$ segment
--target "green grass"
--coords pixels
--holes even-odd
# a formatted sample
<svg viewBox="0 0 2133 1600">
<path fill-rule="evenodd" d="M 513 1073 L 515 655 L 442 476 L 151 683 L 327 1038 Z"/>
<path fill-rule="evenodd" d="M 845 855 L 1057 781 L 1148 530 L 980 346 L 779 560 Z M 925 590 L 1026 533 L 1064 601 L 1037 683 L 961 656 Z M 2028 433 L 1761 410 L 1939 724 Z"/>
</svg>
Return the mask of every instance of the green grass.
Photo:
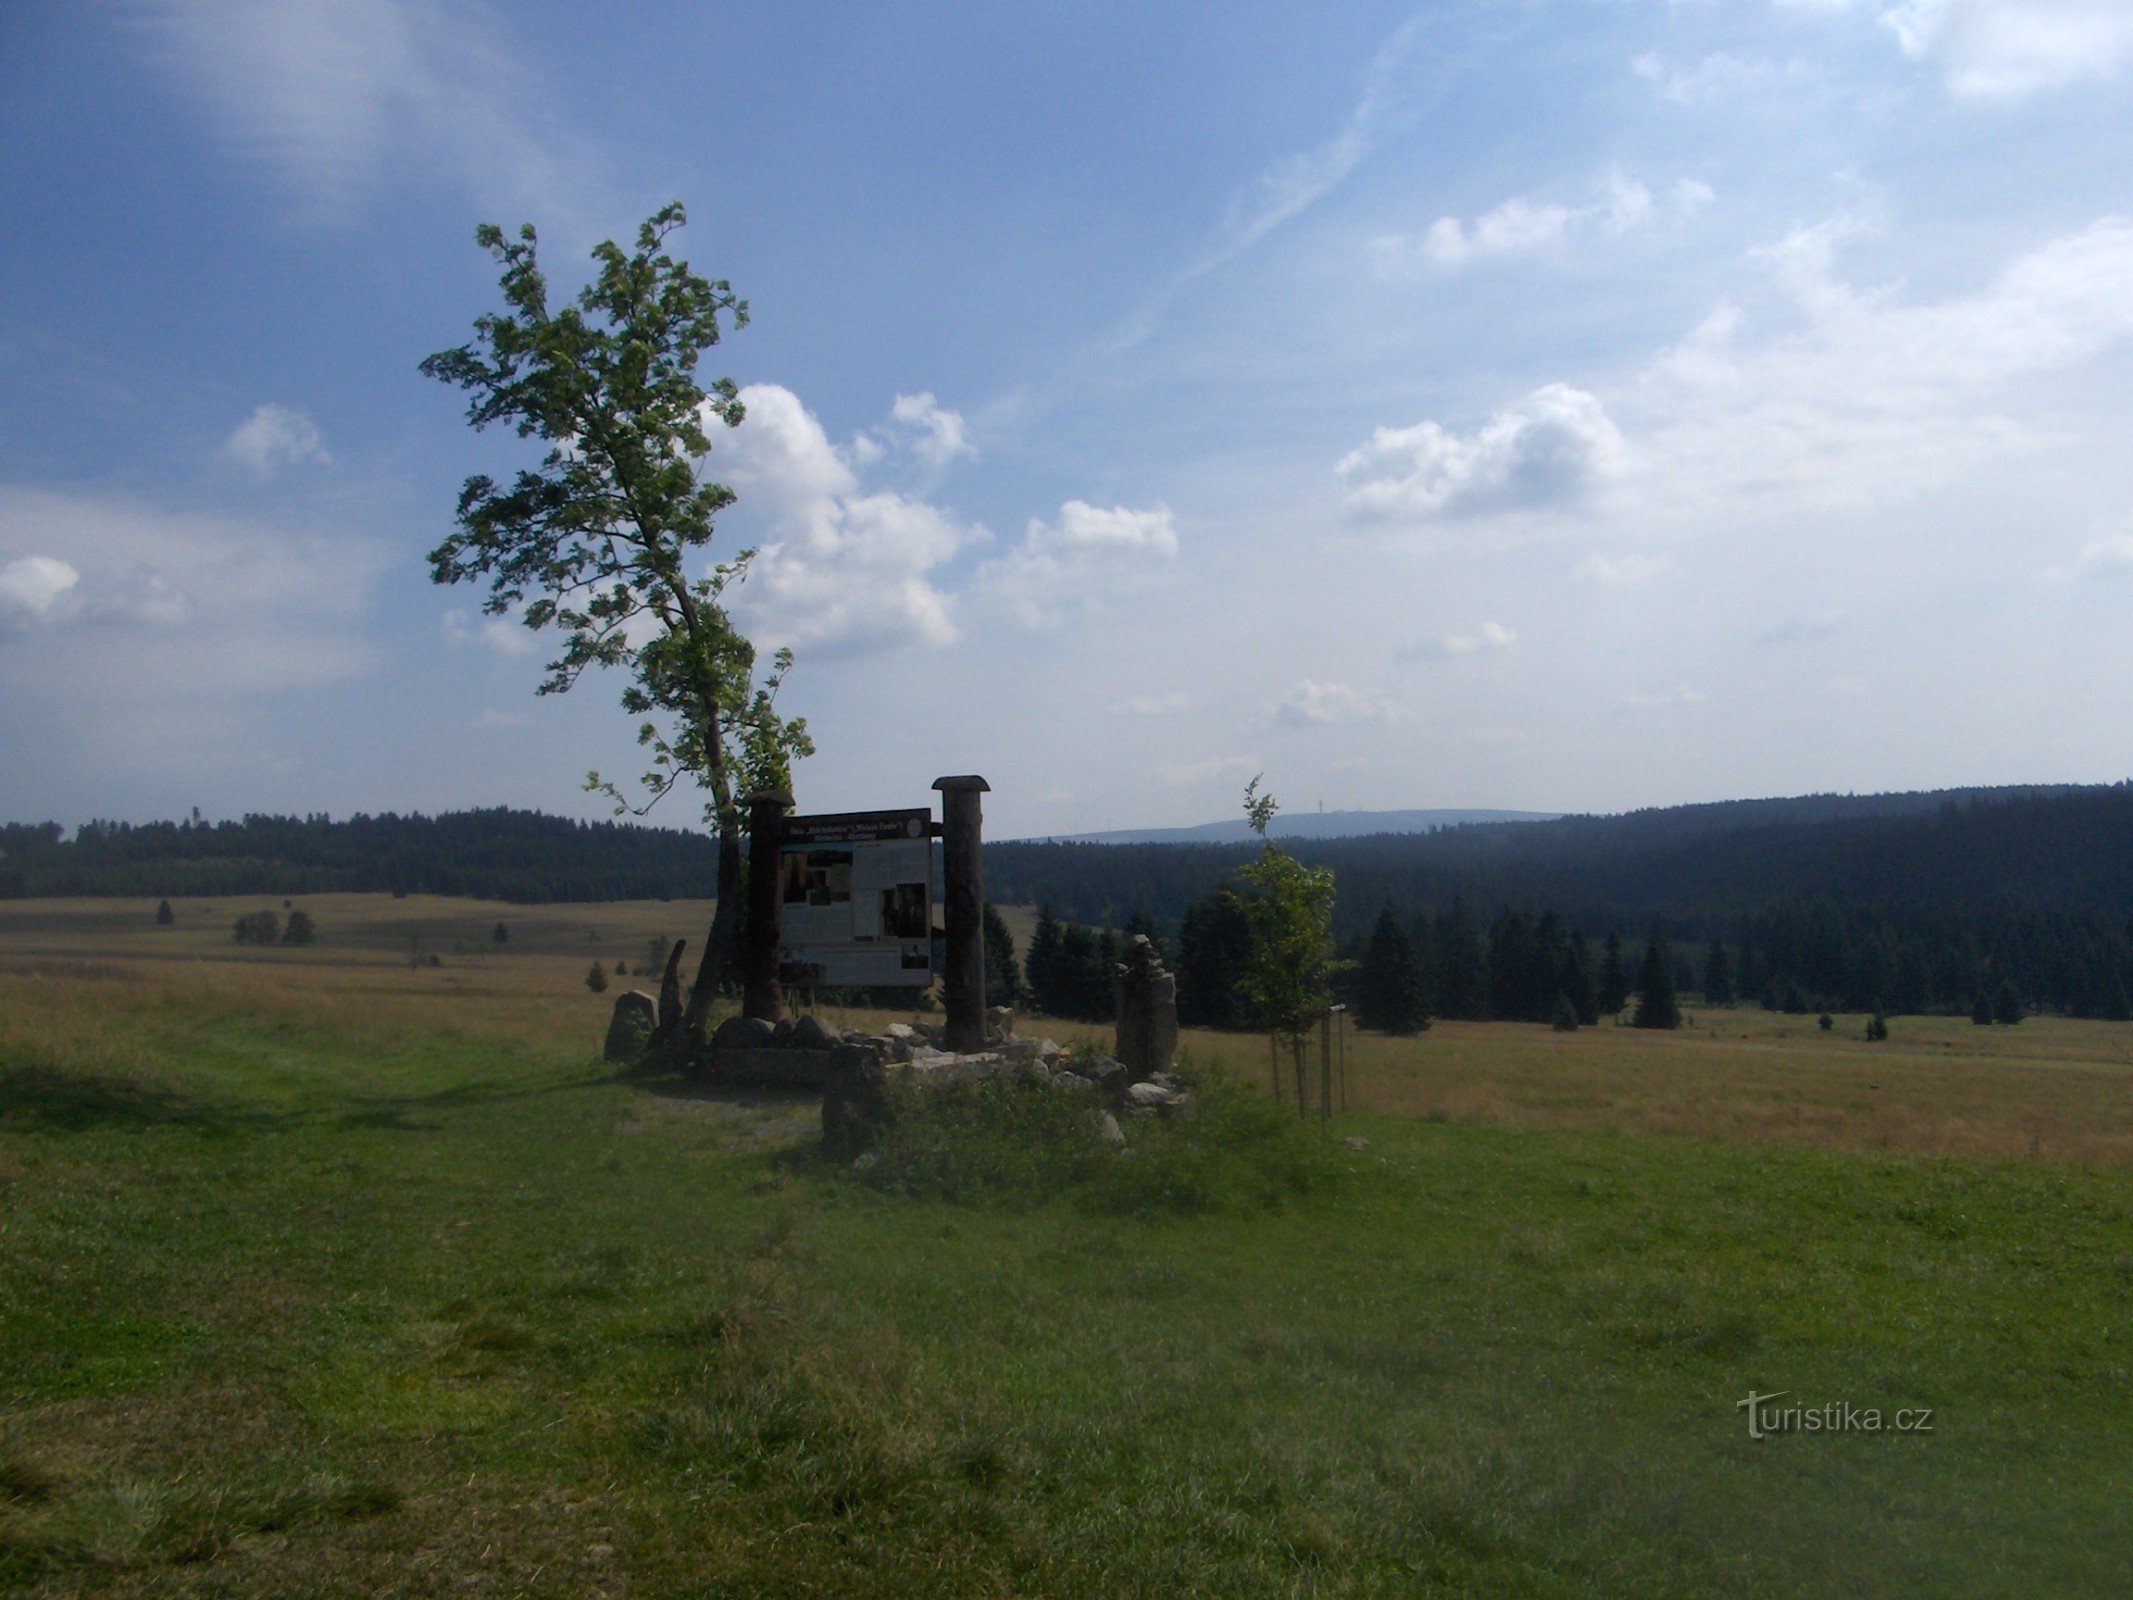
<svg viewBox="0 0 2133 1600">
<path fill-rule="evenodd" d="M 1363 1115 L 1321 1132 L 1217 1087 L 1196 1124 L 1134 1129 L 1144 1149 L 1124 1159 L 1078 1145 L 1004 1092 L 956 1103 L 951 1144 L 913 1123 L 862 1170 L 810 1159 L 814 1106 L 774 1097 L 707 1098 L 615 1082 L 570 1049 L 360 1018 L 331 1024 L 172 993 L 152 1005 L 109 1007 L 47 1046 L 19 1028 L 0 1054 L 0 1589 L 38 1594 L 1595 1595 L 2121 1595 L 2133 1565 L 2132 1211 L 2122 1171 Z M 1863 1407 L 1932 1407 L 1932 1432 L 1749 1438 L 1736 1402 L 1752 1389 Z"/>
</svg>

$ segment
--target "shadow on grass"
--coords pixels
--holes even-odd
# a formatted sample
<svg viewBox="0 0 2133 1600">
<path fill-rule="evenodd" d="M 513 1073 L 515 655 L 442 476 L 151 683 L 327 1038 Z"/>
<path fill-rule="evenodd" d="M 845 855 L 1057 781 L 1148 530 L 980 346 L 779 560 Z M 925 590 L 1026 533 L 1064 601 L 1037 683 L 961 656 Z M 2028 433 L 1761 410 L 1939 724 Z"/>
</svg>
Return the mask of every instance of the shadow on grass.
<svg viewBox="0 0 2133 1600">
<path fill-rule="evenodd" d="M 650 1095 L 664 1099 L 707 1102 L 766 1110 L 793 1109 L 820 1104 L 823 1095 L 819 1090 L 731 1084 L 666 1076 L 662 1077 L 636 1077 L 619 1080 Z"/>
<path fill-rule="evenodd" d="M 583 1076 L 533 1085 L 463 1084 L 424 1094 L 354 1097 L 338 1105 L 270 1108 L 204 1097 L 132 1078 L 96 1073 L 67 1073 L 44 1066 L 0 1064 L 0 1125 L 42 1132 L 75 1133 L 118 1128 L 169 1127 L 212 1133 L 292 1128 L 331 1122 L 343 1127 L 425 1132 L 443 1129 L 445 1122 L 421 1113 L 529 1099 L 605 1084 L 605 1076 Z"/>
<path fill-rule="evenodd" d="M 15 1124 L 40 1131 L 79 1132 L 110 1128 L 172 1126 L 210 1132 L 224 1132 L 263 1127 L 284 1119 L 272 1113 L 203 1098 L 125 1078 L 97 1075 L 73 1075 L 38 1067 L 0 1065 L 0 1124 Z"/>
</svg>

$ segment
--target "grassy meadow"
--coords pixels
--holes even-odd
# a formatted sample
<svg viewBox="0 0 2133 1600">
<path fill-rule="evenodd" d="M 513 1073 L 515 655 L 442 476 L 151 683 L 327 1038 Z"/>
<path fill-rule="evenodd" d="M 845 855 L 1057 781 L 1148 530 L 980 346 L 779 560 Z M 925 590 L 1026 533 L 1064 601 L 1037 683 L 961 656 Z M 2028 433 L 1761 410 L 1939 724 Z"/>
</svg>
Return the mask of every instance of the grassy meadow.
<svg viewBox="0 0 2133 1600">
<path fill-rule="evenodd" d="M 0 902 L 0 1592 L 39 1595 L 833 1595 L 2114 1596 L 2133 1590 L 2133 1026 L 2036 1019 L 2011 1030 L 1899 1017 L 1886 1044 L 1751 1010 L 1702 1013 L 1678 1035 L 1445 1023 L 1416 1040 L 1349 1039 L 1346 1110 L 1326 1128 L 1268 1114 L 1264 1040 L 1188 1034 L 1209 1107 L 1086 1182 L 995 1105 L 969 1123 L 983 1183 L 822 1165 L 809 1100 L 619 1080 L 595 1059 L 610 999 L 583 986 L 591 960 L 636 966 L 650 935 L 701 937 L 702 904 L 510 907 L 414 898 L 315 896 L 316 946 L 242 952 L 229 924 L 277 899 L 177 902 L 178 926 L 155 929 L 152 902 Z M 1877 1411 L 1882 1429 L 1750 1436 L 1741 1398 L 1782 1391 L 1778 1405 Z"/>
</svg>

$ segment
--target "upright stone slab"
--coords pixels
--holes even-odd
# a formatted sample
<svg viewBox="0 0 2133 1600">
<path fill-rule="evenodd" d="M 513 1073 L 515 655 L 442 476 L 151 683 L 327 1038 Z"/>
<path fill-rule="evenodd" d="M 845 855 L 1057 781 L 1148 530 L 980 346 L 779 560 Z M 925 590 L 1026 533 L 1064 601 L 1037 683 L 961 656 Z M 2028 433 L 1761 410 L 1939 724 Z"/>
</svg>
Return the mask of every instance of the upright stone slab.
<svg viewBox="0 0 2133 1600">
<path fill-rule="evenodd" d="M 943 901 L 946 964 L 942 976 L 947 1048 L 958 1053 L 976 1053 L 985 1047 L 985 961 L 983 940 L 982 835 L 982 796 L 990 787 L 981 775 L 939 777 L 931 787 L 943 794 Z"/>
<path fill-rule="evenodd" d="M 658 1023 L 658 1007 L 654 996 L 642 990 L 630 990 L 616 997 L 604 1047 L 604 1059 L 610 1062 L 633 1062 L 642 1051 Z"/>
<path fill-rule="evenodd" d="M 1172 1068 L 1177 1045 L 1176 978 L 1165 969 L 1151 941 L 1144 935 L 1135 935 L 1124 961 L 1113 968 L 1113 984 L 1116 1007 L 1115 1057 L 1125 1066 L 1130 1081 L 1139 1082 Z"/>
</svg>

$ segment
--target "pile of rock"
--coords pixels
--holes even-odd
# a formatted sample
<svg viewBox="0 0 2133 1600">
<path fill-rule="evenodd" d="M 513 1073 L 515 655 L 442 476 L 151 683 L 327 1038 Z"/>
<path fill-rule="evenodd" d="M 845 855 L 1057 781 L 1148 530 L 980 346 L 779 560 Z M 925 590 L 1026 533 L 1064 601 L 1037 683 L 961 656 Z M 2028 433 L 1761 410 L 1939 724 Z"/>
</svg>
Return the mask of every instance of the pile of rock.
<svg viewBox="0 0 2133 1600">
<path fill-rule="evenodd" d="M 1121 1146 L 1127 1143 L 1119 1117 L 1193 1115 L 1197 1104 L 1182 1080 L 1168 1070 L 1137 1076 L 1129 1066 L 1112 1057 L 1078 1061 L 1054 1040 L 1014 1034 L 1011 1014 L 997 1008 L 989 1014 L 988 1049 L 960 1055 L 940 1048 L 941 1029 L 925 1021 L 892 1024 L 877 1035 L 850 1032 L 824 1087 L 823 1144 L 833 1156 L 852 1157 L 867 1149 L 895 1114 L 890 1085 L 923 1090 L 1008 1076 L 1017 1082 L 1088 1097 L 1108 1139 Z"/>
<path fill-rule="evenodd" d="M 819 1090 L 830 1080 L 838 1051 L 847 1045 L 846 1036 L 811 1015 L 771 1023 L 759 1018 L 736 1016 L 723 1021 L 691 1064 L 691 1075 L 718 1083 L 760 1087 Z"/>
</svg>

